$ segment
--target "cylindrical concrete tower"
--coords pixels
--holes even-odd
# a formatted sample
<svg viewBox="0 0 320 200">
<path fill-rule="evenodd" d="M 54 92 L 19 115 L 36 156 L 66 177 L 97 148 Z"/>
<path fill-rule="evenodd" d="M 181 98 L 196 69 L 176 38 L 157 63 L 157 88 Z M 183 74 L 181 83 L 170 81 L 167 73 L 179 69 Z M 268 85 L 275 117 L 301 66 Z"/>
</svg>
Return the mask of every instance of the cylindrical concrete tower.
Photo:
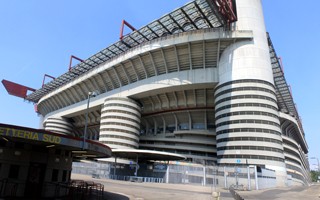
<svg viewBox="0 0 320 200">
<path fill-rule="evenodd" d="M 74 135 L 72 131 L 73 129 L 73 127 L 71 123 L 66 118 L 62 117 L 53 117 L 55 118 L 50 117 L 44 121 L 43 126 L 45 130 L 54 132 L 62 134 L 70 135 Z"/>
<path fill-rule="evenodd" d="M 238 30 L 253 30 L 253 40 L 237 42 L 229 46 L 223 53 L 219 62 L 219 84 L 215 91 L 215 109 L 217 140 L 217 148 L 218 162 L 222 164 L 250 164 L 259 165 L 276 170 L 278 175 L 282 176 L 285 180 L 286 175 L 279 117 L 277 102 L 274 85 L 272 68 L 270 58 L 269 49 L 263 15 L 262 5 L 260 0 L 236 0 L 238 20 L 232 27 Z"/>
<path fill-rule="evenodd" d="M 101 114 L 100 134 L 99 141 L 107 145 L 112 148 L 139 148 L 140 123 L 141 114 L 141 109 L 137 102 L 126 97 L 112 97 L 106 99 L 104 103 Z"/>
</svg>

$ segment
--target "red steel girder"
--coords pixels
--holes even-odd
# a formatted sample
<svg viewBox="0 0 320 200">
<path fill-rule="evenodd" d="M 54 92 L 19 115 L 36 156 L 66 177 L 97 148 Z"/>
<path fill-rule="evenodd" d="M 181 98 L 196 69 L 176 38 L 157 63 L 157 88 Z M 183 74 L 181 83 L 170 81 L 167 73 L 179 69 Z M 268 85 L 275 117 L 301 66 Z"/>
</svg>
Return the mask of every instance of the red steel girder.
<svg viewBox="0 0 320 200">
<path fill-rule="evenodd" d="M 137 30 L 130 24 L 126 21 L 124 20 L 122 20 L 122 22 L 120 30 L 120 40 L 124 39 L 123 38 L 123 34 L 124 26 L 125 25 L 131 29 L 133 31 Z"/>
<path fill-rule="evenodd" d="M 44 74 L 42 85 L 42 89 L 44 86 L 46 76 L 47 77 L 52 78 L 54 80 L 56 78 L 47 74 Z"/>
<path fill-rule="evenodd" d="M 219 11 L 226 19 L 228 23 L 229 24 L 233 22 L 237 21 L 237 17 L 233 10 L 235 5 L 233 5 L 233 1 L 231 0 L 214 0 L 214 1 L 216 5 L 219 9 Z"/>
<path fill-rule="evenodd" d="M 3 78 L 2 83 L 9 94 L 15 96 L 22 98 L 25 98 L 27 96 L 27 92 L 30 91 L 35 92 L 33 91 L 37 91 L 35 89 L 18 84 L 4 79 Z"/>
<path fill-rule="evenodd" d="M 73 55 L 70 56 L 69 70 L 70 71 L 72 67 L 72 60 L 75 59 L 81 62 L 85 61 Z"/>
</svg>

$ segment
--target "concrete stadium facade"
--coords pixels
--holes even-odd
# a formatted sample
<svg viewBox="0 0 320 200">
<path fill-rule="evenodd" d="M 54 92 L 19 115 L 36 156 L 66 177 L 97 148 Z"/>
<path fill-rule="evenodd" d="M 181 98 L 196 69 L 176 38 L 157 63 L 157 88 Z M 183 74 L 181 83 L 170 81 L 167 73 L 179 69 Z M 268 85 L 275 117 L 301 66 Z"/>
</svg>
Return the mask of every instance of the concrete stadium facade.
<svg viewBox="0 0 320 200">
<path fill-rule="evenodd" d="M 96 139 L 115 149 L 135 149 L 156 150 L 180 154 L 187 157 L 187 161 L 211 163 L 222 165 L 257 165 L 276 171 L 278 184 L 283 186 L 289 177 L 302 184 L 310 183 L 307 155 L 308 150 L 300 120 L 284 77 L 272 44 L 265 27 L 261 0 L 243 0 L 231 1 L 236 8 L 237 21 L 227 25 L 220 18 L 215 1 L 196 0 L 178 9 L 128 36 L 137 37 L 133 34 L 141 34 L 142 41 L 133 46 L 123 43 L 128 47 L 125 51 L 113 52 L 115 56 L 108 56 L 109 51 L 101 51 L 73 69 L 30 95 L 26 99 L 37 103 L 38 111 L 42 115 L 43 127 L 47 130 L 82 137 L 85 125 L 85 113 L 89 111 L 87 138 Z M 159 34 L 156 29 L 149 28 L 157 37 L 150 39 L 146 34 L 146 28 L 158 22 L 171 34 Z M 88 92 L 99 90 L 99 95 L 91 98 L 89 108 L 87 109 Z M 176 18 L 179 12 L 190 22 L 184 24 Z M 79 73 L 65 82 L 62 78 Z M 86 71 L 86 64 L 95 66 Z M 171 20 L 171 25 L 165 24 L 166 20 Z M 55 82 L 59 86 L 52 86 Z"/>
</svg>

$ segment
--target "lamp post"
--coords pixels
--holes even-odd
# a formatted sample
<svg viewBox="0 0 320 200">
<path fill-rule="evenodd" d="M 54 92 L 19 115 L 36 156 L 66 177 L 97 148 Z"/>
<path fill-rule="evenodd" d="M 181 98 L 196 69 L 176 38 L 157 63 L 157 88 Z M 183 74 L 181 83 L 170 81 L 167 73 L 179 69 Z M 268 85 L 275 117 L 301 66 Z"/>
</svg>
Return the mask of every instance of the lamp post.
<svg viewBox="0 0 320 200">
<path fill-rule="evenodd" d="M 87 105 L 85 117 L 85 127 L 83 137 L 83 143 L 82 148 L 84 151 L 85 142 L 87 133 L 88 119 L 89 108 L 90 98 L 93 97 L 97 96 L 98 94 L 98 92 L 96 91 L 92 91 L 94 92 L 88 92 Z"/>
<path fill-rule="evenodd" d="M 310 157 L 310 159 L 316 159 L 317 160 L 318 168 L 319 173 L 320 171 L 319 159 L 316 157 Z"/>
</svg>

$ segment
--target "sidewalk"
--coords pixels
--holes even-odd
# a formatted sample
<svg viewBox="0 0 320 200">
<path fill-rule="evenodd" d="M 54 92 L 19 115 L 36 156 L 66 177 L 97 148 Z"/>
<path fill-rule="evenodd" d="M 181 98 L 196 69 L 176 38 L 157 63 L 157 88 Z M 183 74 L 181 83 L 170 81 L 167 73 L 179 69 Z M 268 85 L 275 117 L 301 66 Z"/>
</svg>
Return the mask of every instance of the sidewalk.
<svg viewBox="0 0 320 200">
<path fill-rule="evenodd" d="M 238 191 L 239 194 L 246 200 L 254 200 L 252 199 L 258 200 L 256 199 L 263 200 L 271 200 L 269 199 L 276 200 L 313 200 L 320 199 L 319 197 L 320 191 L 320 186 L 318 183 L 317 185 L 313 185 L 309 187 L 305 186 L 286 187 L 262 190 L 246 191 Z"/>
</svg>

